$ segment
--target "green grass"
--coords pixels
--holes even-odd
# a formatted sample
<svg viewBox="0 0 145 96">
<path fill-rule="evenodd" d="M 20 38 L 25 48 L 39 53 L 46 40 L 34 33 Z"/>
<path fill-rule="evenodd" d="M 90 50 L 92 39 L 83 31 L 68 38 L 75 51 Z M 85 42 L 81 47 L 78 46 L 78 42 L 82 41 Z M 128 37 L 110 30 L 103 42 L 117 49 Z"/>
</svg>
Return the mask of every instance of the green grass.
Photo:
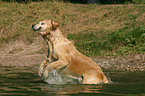
<svg viewBox="0 0 145 96">
<path fill-rule="evenodd" d="M 105 34 L 102 36 L 101 37 L 97 34 L 100 34 L 96 32 L 91 31 L 93 32 L 86 33 L 84 34 L 80 33 L 76 35 L 77 34 L 70 34 L 69 33 L 68 38 L 74 40 L 75 44 L 76 45 L 78 50 L 85 54 L 89 56 L 93 56 L 100 55 L 102 56 L 105 55 L 109 56 L 126 55 L 140 53 L 144 53 L 145 51 L 145 29 L 144 29 L 140 27 L 131 31 L 127 31 L 124 29 L 118 30 L 109 34 Z"/>
<path fill-rule="evenodd" d="M 145 4 L 145 0 L 134 0 L 134 3 L 139 4 Z"/>
<path fill-rule="evenodd" d="M 113 5 L 95 5 L 79 4 L 75 4 L 60 2 L 53 1 L 37 2 L 22 3 L 10 2 L 4 2 L 0 1 L 0 42 L 1 40 L 0 47 L 4 47 L 6 43 L 13 42 L 17 40 L 21 40 L 27 44 L 32 44 L 39 35 L 33 32 L 31 28 L 31 25 L 45 19 L 52 19 L 60 24 L 59 28 L 69 39 L 73 40 L 78 50 L 87 55 L 92 56 L 103 55 L 101 56 L 116 55 L 142 54 L 145 50 L 145 43 L 144 39 L 145 29 L 144 31 L 145 25 L 145 5 L 141 4 L 141 5 L 137 4 Z"/>
</svg>

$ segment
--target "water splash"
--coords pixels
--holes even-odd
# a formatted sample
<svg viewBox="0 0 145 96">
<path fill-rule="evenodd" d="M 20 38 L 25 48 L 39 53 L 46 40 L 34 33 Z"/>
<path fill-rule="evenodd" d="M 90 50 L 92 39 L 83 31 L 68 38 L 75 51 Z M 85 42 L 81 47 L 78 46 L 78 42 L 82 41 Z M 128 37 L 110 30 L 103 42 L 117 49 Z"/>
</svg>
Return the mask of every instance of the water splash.
<svg viewBox="0 0 145 96">
<path fill-rule="evenodd" d="M 62 69 L 52 69 L 49 71 L 49 75 L 47 79 L 46 80 L 43 75 L 42 77 L 44 80 L 46 82 L 49 84 L 80 84 L 82 82 L 82 78 L 77 76 L 72 76 L 61 74 L 60 71 Z"/>
</svg>

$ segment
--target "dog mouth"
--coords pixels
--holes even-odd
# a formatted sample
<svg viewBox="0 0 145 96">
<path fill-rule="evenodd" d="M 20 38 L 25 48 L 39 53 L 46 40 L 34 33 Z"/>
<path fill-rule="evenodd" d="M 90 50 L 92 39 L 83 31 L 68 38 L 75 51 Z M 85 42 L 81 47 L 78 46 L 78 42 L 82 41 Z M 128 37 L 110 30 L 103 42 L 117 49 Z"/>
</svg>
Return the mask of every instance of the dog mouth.
<svg viewBox="0 0 145 96">
<path fill-rule="evenodd" d="M 34 32 L 38 32 L 42 27 L 36 28 L 34 23 L 32 26 L 32 28 Z"/>
</svg>

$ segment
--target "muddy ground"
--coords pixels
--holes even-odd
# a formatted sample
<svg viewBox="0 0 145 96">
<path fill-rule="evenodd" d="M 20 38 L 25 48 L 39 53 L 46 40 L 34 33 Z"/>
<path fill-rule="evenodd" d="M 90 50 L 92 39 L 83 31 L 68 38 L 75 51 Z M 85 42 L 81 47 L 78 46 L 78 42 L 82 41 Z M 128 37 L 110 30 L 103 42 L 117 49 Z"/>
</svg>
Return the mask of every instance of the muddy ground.
<svg viewBox="0 0 145 96">
<path fill-rule="evenodd" d="M 46 59 L 47 53 L 47 47 L 45 43 L 42 39 L 38 37 L 34 43 L 30 44 L 25 44 L 25 42 L 20 41 L 16 41 L 8 44 L 4 47 L 0 49 L 0 65 L 3 66 L 17 66 L 15 67 L 24 66 L 30 67 L 33 66 L 38 66 L 42 61 Z M 98 65 L 105 69 L 114 70 L 124 70 L 137 71 L 135 70 L 141 71 L 145 71 L 145 54 L 137 54 L 135 55 L 124 56 L 110 57 L 91 57 Z"/>
</svg>

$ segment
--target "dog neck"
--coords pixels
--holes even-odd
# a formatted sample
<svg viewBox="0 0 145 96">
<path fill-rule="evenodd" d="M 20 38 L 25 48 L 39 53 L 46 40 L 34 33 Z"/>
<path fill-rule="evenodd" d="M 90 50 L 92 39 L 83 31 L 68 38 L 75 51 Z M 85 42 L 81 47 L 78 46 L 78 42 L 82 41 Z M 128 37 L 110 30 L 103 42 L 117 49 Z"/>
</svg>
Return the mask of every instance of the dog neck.
<svg viewBox="0 0 145 96">
<path fill-rule="evenodd" d="M 50 40 L 53 44 L 57 44 L 67 42 L 69 41 L 60 31 L 58 28 L 50 32 L 50 37 L 49 35 Z"/>
</svg>

